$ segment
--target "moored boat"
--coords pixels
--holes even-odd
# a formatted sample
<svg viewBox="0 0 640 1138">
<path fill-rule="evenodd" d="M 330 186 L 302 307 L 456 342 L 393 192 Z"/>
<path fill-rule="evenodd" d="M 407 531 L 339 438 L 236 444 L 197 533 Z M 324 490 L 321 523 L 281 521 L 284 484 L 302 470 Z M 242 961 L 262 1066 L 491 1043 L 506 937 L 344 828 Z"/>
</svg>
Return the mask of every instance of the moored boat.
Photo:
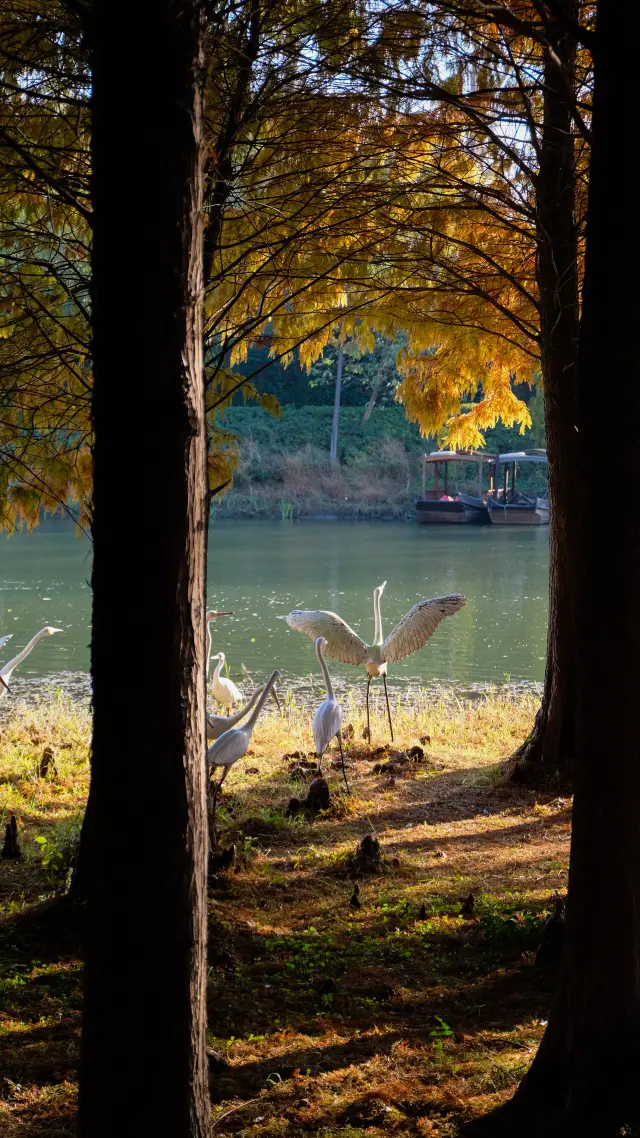
<svg viewBox="0 0 640 1138">
<path fill-rule="evenodd" d="M 491 521 L 489 514 L 486 497 L 477 497 L 463 493 L 459 493 L 459 500 L 464 510 L 468 523 L 479 525 L 488 525 Z"/>
<path fill-rule="evenodd" d="M 465 500 L 476 500 L 463 493 L 453 496 L 449 494 L 449 464 L 453 462 L 462 463 L 473 463 L 478 466 L 477 487 L 480 502 L 484 503 L 482 487 L 483 475 L 483 464 L 487 462 L 489 473 L 489 493 L 491 493 L 494 483 L 496 456 L 480 451 L 438 451 L 424 456 L 422 497 L 416 503 L 417 520 L 422 524 L 487 524 L 490 520 L 487 514 L 475 516 L 466 507 Z M 426 473 L 428 465 L 434 467 L 434 488 L 426 490 Z M 443 475 L 441 483 L 440 476 L 441 467 Z"/>
<path fill-rule="evenodd" d="M 503 479 L 503 487 L 487 498 L 487 510 L 490 522 L 495 525 L 549 525 L 549 500 L 533 492 L 529 493 L 516 488 L 517 465 L 531 463 L 547 463 L 546 451 L 539 448 L 526 451 L 505 453 L 498 456 L 498 468 L 502 467 Z"/>
</svg>

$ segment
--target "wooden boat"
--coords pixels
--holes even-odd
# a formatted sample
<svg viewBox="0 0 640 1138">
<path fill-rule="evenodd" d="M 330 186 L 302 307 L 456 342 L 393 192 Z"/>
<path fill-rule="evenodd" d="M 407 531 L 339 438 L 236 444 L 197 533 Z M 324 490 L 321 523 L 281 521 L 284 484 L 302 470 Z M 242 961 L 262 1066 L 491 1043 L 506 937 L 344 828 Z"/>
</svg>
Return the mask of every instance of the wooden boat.
<svg viewBox="0 0 640 1138">
<path fill-rule="evenodd" d="M 517 465 L 528 463 L 547 463 L 546 451 L 539 448 L 526 451 L 505 453 L 498 456 L 498 468 L 502 467 L 503 479 L 503 487 L 487 498 L 487 509 L 491 523 L 495 525 L 549 525 L 549 505 L 548 500 L 534 493 L 529 493 L 519 490 L 516 485 Z"/>
<path fill-rule="evenodd" d="M 478 497 L 470 495 L 461 492 L 458 497 L 463 507 L 467 520 L 470 524 L 483 525 L 489 525 L 491 520 L 488 509 L 486 497 Z"/>
<path fill-rule="evenodd" d="M 478 465 L 478 473 L 477 482 L 478 494 L 482 496 L 482 483 L 483 463 L 487 462 L 489 470 L 489 493 L 493 490 L 496 456 L 480 451 L 438 451 L 424 455 L 422 497 L 416 503 L 417 520 L 422 524 L 465 524 L 474 523 L 487 524 L 490 520 L 488 516 L 480 518 L 472 516 L 464 506 L 465 494 L 459 494 L 454 497 L 449 494 L 449 464 L 453 462 L 474 463 Z M 426 490 L 426 472 L 429 465 L 434 467 L 434 488 Z M 440 467 L 442 467 L 442 484 L 440 480 Z"/>
</svg>

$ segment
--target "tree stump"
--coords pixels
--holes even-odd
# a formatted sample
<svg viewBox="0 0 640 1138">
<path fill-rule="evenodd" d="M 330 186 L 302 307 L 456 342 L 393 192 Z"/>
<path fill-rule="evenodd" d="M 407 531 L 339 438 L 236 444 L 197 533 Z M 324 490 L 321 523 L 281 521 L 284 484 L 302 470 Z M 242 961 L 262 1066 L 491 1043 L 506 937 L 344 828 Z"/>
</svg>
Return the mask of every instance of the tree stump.
<svg viewBox="0 0 640 1138">
<path fill-rule="evenodd" d="M 18 830 L 16 818 L 13 814 L 5 828 L 5 837 L 4 842 L 0 856 L 5 859 L 20 859 L 22 856 L 19 845 L 18 838 Z"/>
<path fill-rule="evenodd" d="M 380 843 L 377 838 L 368 833 L 361 841 L 355 854 L 349 855 L 348 864 L 350 869 L 359 873 L 380 873 L 382 863 Z"/>
</svg>

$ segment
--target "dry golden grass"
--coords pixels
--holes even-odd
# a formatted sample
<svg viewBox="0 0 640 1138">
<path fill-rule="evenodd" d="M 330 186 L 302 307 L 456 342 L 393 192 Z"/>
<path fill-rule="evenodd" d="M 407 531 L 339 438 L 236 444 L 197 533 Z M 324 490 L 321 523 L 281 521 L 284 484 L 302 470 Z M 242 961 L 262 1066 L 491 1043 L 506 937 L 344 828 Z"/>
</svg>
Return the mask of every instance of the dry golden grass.
<svg viewBox="0 0 640 1138">
<path fill-rule="evenodd" d="M 348 758 L 352 796 L 343 795 L 335 751 L 324 762 L 333 800 L 329 811 L 310 822 L 285 817 L 287 801 L 302 790 L 289 777 L 292 762 L 283 755 L 312 750 L 309 715 L 289 695 L 282 715 L 269 711 L 256 730 L 249 755 L 229 773 L 217 814 L 223 843 L 236 842 L 236 870 L 210 882 L 210 1042 L 231 1064 L 213 1083 L 215 1135 L 263 1136 L 316 1134 L 324 1138 L 376 1138 L 383 1133 L 451 1136 L 461 1121 L 509 1097 L 533 1056 L 547 1011 L 552 980 L 533 967 L 533 951 L 552 895 L 566 886 L 570 801 L 501 785 L 496 766 L 529 731 L 535 710 L 533 697 L 509 697 L 496 692 L 474 702 L 420 695 L 395 708 L 396 749 L 423 745 L 425 761 L 405 764 L 396 778 L 372 770 L 387 755 L 370 753 L 388 737 L 379 700 L 373 719 L 373 748 L 362 740 L 363 716 L 352 698 L 344 701 L 353 732 Z M 42 868 L 36 836 L 45 836 L 56 850 L 77 820 L 87 788 L 88 713 L 62 702 L 39 709 L 13 711 L 0 727 L 0 810 L 19 817 L 24 863 L 0 863 L 0 954 L 5 1000 L 0 1029 L 7 1054 L 0 1075 L 0 1128 L 10 1138 L 73 1134 L 80 970 L 72 918 L 37 902 L 53 886 L 52 867 Z M 365 833 L 376 833 L 385 859 L 380 874 L 360 878 L 362 908 L 355 910 L 348 904 L 354 882 L 348 859 Z M 54 752 L 57 774 L 39 779 L 38 764 L 47 743 Z M 460 918 L 460 899 L 472 889 L 476 897 L 474 918 Z"/>
</svg>

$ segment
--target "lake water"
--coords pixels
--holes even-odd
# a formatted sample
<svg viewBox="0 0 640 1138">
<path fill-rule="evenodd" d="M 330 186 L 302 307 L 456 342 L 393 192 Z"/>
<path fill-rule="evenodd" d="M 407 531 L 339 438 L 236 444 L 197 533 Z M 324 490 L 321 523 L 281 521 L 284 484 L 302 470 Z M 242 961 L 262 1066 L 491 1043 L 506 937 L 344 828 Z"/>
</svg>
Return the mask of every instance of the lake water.
<svg viewBox="0 0 640 1138">
<path fill-rule="evenodd" d="M 234 612 L 214 625 L 214 650 L 225 650 L 232 676 L 248 668 L 257 680 L 279 666 L 286 682 L 305 687 L 306 678 L 318 669 L 311 640 L 289 629 L 282 617 L 294 607 L 327 608 L 336 611 L 367 640 L 373 639 L 372 589 L 387 579 L 381 606 L 385 635 L 417 600 L 458 591 L 467 595 L 467 608 L 441 624 L 423 650 L 389 669 L 392 685 L 446 683 L 473 690 L 489 683 L 522 685 L 543 680 L 547 613 L 548 535 L 547 528 L 431 527 L 408 523 L 314 521 L 213 521 L 210 536 L 208 605 Z M 16 694 L 57 683 L 83 694 L 88 690 L 91 552 L 87 539 L 77 537 L 71 523 L 50 518 L 31 533 L 0 540 L 0 636 L 11 631 L 14 639 L 0 651 L 1 663 L 12 657 L 45 623 L 59 626 L 64 633 L 41 640 L 11 681 Z M 332 674 L 353 681 L 365 676 L 364 672 L 332 662 Z M 135 563 L 128 564 L 123 550 L 123 569 L 144 601 L 144 584 L 136 580 Z M 137 652 L 121 629 L 123 651 Z"/>
</svg>

